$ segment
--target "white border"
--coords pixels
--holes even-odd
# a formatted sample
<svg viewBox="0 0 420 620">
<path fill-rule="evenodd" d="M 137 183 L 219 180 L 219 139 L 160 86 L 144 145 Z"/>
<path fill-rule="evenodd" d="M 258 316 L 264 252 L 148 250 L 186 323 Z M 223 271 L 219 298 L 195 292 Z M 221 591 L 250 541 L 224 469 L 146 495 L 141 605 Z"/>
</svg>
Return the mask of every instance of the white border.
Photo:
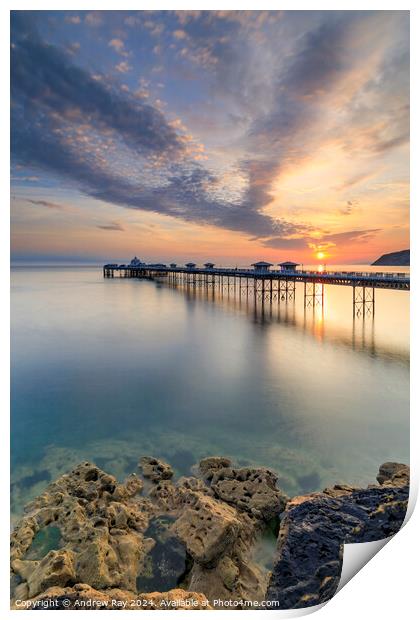
<svg viewBox="0 0 420 620">
<path fill-rule="evenodd" d="M 9 249 L 10 227 L 8 210 L 6 206 L 9 202 L 9 106 L 6 94 L 9 83 L 9 10 L 137 10 L 141 9 L 164 10 L 172 9 L 183 10 L 194 9 L 213 10 L 217 8 L 238 10 L 411 10 L 411 57 L 414 65 L 419 57 L 419 21 L 414 2 L 395 3 L 386 1 L 350 2 L 323 1 L 315 6 L 313 2 L 306 1 L 266 2 L 259 4 L 250 1 L 217 3 L 200 1 L 192 2 L 126 2 L 117 4 L 107 0 L 89 2 L 77 2 L 71 7 L 65 2 L 55 0 L 34 2 L 25 1 L 5 2 L 2 7 L 0 24 L 2 49 L 0 57 L 3 85 L 2 109 L 1 174 L 4 203 L 1 214 L 0 236 L 2 301 L 0 308 L 1 316 L 0 327 L 1 331 L 0 372 L 2 427 L 3 444 L 0 452 L 2 477 L 1 536 L 0 610 L 4 618 L 23 613 L 19 611 L 10 612 L 8 587 L 9 581 L 8 555 L 9 509 L 8 477 L 4 473 L 9 471 L 9 419 L 9 328 L 10 316 L 8 300 L 10 283 L 9 270 Z M 417 560 L 420 523 L 420 511 L 416 510 L 401 532 L 393 538 L 379 556 L 375 558 L 352 579 L 350 587 L 346 587 L 318 612 L 319 620 L 345 620 L 358 616 L 393 620 L 397 614 L 400 619 L 416 617 L 417 613 L 418 564 Z M 420 376 L 417 351 L 413 345 L 419 341 L 417 277 L 418 255 L 416 245 L 419 220 L 418 209 L 418 174 L 420 167 L 416 148 L 412 150 L 411 223 L 411 276 L 414 283 L 411 294 L 412 334 L 412 362 L 414 366 L 414 377 Z M 411 415 L 411 450 L 412 492 L 410 496 L 410 512 L 413 508 L 413 498 L 417 494 L 420 451 L 418 447 L 419 427 L 417 415 Z M 412 72 L 412 110 L 420 110 L 417 81 Z M 411 381 L 412 413 L 419 401 L 417 381 Z M 412 112 L 412 144 L 417 144 L 419 122 Z M 303 613 L 277 612 L 281 617 L 295 617 Z M 241 613 L 256 615 L 267 612 L 246 611 Z M 154 611 L 152 617 L 158 617 L 166 612 Z"/>
</svg>

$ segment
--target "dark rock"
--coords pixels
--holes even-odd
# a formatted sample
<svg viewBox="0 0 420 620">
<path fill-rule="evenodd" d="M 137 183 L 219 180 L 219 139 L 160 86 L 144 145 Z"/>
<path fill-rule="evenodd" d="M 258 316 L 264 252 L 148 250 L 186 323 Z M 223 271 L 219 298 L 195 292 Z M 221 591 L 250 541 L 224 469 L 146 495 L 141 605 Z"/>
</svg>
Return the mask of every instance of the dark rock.
<svg viewBox="0 0 420 620">
<path fill-rule="evenodd" d="M 149 526 L 144 535 L 153 539 L 155 543 L 149 555 L 149 562 L 145 564 L 144 569 L 137 579 L 137 590 L 140 592 L 146 592 L 167 591 L 175 587 L 179 584 L 187 570 L 188 560 L 185 545 L 176 537 L 170 532 L 170 527 L 174 521 L 174 517 L 165 516 L 161 516 L 151 520 Z"/>
<path fill-rule="evenodd" d="M 277 600 L 283 609 L 305 607 L 326 601 L 333 596 L 340 578 L 343 543 L 378 540 L 396 533 L 402 525 L 407 505 L 409 468 L 399 463 L 383 463 L 377 477 L 381 484 L 362 489 L 340 484 L 320 492 L 294 498 L 286 504 L 287 498 L 277 487 L 277 476 L 271 470 L 246 467 L 234 468 L 224 457 L 210 457 L 200 462 L 201 477 L 184 477 L 173 483 L 171 466 L 151 457 L 143 457 L 142 468 L 153 483 L 148 486 L 148 497 L 140 496 L 144 482 L 133 473 L 123 484 L 91 463 L 84 462 L 49 485 L 40 496 L 28 504 L 11 537 L 12 600 L 55 601 L 60 605 L 61 597 L 68 598 L 75 609 L 92 594 L 105 604 L 111 599 L 126 601 L 133 597 L 149 600 L 155 610 L 162 601 L 200 597 L 205 606 L 205 598 L 235 601 L 240 605 L 245 601 Z M 267 532 L 275 542 L 278 529 L 278 550 L 268 585 L 270 566 L 263 571 L 256 561 L 259 543 L 263 548 Z"/>
<path fill-rule="evenodd" d="M 406 484 L 402 486 L 373 486 L 367 489 L 352 488 L 345 485 L 338 485 L 323 492 L 295 498 L 288 503 L 280 527 L 276 559 L 267 592 L 267 600 L 278 601 L 281 609 L 302 608 L 325 602 L 333 596 L 340 580 L 342 560 L 343 544 L 367 542 L 384 539 L 398 532 L 404 521 L 410 488 Z M 395 469 L 384 467 L 386 471 Z"/>
</svg>

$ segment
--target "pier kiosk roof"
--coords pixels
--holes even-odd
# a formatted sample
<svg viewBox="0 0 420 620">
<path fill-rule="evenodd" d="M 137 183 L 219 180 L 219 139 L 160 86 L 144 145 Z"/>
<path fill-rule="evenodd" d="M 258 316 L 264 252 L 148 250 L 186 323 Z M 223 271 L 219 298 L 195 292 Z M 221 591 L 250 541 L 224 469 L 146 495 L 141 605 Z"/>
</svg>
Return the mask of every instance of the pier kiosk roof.
<svg viewBox="0 0 420 620">
<path fill-rule="evenodd" d="M 177 266 L 177 264 L 175 263 L 170 263 L 170 267 L 172 268 L 176 268 Z"/>
<path fill-rule="evenodd" d="M 281 271 L 295 271 L 297 266 L 300 264 L 290 261 L 284 261 L 286 262 L 279 263 L 279 265 L 281 269 Z"/>
<path fill-rule="evenodd" d="M 204 268 L 205 267 L 208 269 L 213 269 L 215 265 L 214 263 L 208 262 L 204 264 Z"/>
<path fill-rule="evenodd" d="M 253 266 L 255 271 L 261 272 L 265 272 L 269 271 L 270 267 L 274 266 L 271 263 L 263 261 L 260 261 L 250 265 Z"/>
<path fill-rule="evenodd" d="M 186 263 L 185 266 L 189 269 L 194 269 L 196 267 L 196 263 L 190 262 Z"/>
</svg>

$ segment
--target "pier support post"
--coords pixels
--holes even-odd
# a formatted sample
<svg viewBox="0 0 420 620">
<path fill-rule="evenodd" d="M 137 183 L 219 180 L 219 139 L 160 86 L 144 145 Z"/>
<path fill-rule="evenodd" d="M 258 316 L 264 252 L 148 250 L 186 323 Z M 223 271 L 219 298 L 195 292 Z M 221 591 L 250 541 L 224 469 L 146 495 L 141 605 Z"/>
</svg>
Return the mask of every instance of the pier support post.
<svg viewBox="0 0 420 620">
<path fill-rule="evenodd" d="M 375 286 L 357 285 L 356 283 L 353 287 L 353 317 L 366 316 L 374 316 L 375 308 Z"/>
<path fill-rule="evenodd" d="M 311 281 L 304 281 L 304 305 L 309 307 L 311 306 L 320 305 L 324 306 L 324 283 L 322 283 Z"/>
</svg>

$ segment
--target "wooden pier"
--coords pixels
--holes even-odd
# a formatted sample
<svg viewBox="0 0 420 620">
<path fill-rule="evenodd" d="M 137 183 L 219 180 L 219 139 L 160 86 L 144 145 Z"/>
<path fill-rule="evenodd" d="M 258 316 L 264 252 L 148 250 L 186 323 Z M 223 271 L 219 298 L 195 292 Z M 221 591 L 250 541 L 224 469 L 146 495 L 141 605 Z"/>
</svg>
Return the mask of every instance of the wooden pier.
<svg viewBox="0 0 420 620">
<path fill-rule="evenodd" d="M 277 301 L 290 301 L 295 299 L 296 283 L 301 282 L 304 286 L 304 305 L 313 307 L 324 304 L 324 290 L 326 285 L 350 286 L 353 290 L 353 316 L 374 315 L 375 305 L 375 289 L 382 289 L 410 291 L 410 277 L 407 273 L 340 271 L 314 271 L 290 269 L 275 270 L 226 268 L 219 268 L 212 266 L 198 267 L 191 263 L 185 266 L 167 266 L 163 264 L 142 264 L 136 265 L 105 264 L 103 268 L 103 274 L 106 279 L 115 277 L 148 279 L 166 282 L 172 286 L 216 288 L 222 293 L 226 290 L 233 290 L 235 294 L 242 296 L 252 295 L 257 300 L 270 302 Z"/>
</svg>

